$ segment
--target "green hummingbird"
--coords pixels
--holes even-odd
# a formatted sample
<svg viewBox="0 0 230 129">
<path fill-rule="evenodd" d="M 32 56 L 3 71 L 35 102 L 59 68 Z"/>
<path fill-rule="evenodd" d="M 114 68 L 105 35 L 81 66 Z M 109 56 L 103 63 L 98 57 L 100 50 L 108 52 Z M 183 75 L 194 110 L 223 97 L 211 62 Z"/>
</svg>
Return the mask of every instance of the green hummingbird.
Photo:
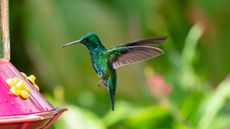
<svg viewBox="0 0 230 129">
<path fill-rule="evenodd" d="M 164 36 L 159 36 L 137 41 L 132 42 L 112 48 L 108 50 L 105 47 L 102 43 L 99 38 L 95 33 L 89 32 L 82 37 L 78 40 L 68 43 L 62 46 L 63 47 L 79 43 L 84 45 L 88 48 L 91 58 L 91 60 L 93 67 L 97 74 L 100 79 L 99 83 L 98 81 L 98 86 L 101 86 L 103 84 L 107 87 L 110 97 L 112 111 L 114 111 L 114 100 L 116 89 L 116 69 L 122 66 L 128 65 L 131 64 L 145 60 L 156 57 L 164 53 L 164 51 L 159 48 L 158 48 L 161 42 L 162 42 L 167 38 Z"/>
</svg>

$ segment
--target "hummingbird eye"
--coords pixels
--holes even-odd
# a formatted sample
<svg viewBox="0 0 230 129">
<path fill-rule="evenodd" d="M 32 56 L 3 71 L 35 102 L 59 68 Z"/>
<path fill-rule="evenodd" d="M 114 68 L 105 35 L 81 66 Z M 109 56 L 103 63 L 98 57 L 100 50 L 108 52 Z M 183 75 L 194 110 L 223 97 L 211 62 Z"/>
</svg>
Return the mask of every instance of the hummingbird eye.
<svg viewBox="0 0 230 129">
<path fill-rule="evenodd" d="M 89 42 L 89 38 L 85 38 L 84 40 L 85 42 Z"/>
</svg>

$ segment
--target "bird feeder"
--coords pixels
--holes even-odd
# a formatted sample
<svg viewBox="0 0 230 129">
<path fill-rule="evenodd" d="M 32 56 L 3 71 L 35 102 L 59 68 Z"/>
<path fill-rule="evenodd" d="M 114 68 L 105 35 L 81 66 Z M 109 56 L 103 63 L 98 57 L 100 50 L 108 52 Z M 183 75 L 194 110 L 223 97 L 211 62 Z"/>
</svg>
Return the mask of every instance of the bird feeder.
<svg viewBox="0 0 230 129">
<path fill-rule="evenodd" d="M 8 0 L 0 0 L 0 129 L 45 129 L 49 127 L 66 109 L 53 107 L 39 92 L 39 89 L 35 82 L 35 75 L 28 76 L 23 73 L 19 72 L 15 67 L 10 61 L 10 44 L 8 14 Z"/>
</svg>

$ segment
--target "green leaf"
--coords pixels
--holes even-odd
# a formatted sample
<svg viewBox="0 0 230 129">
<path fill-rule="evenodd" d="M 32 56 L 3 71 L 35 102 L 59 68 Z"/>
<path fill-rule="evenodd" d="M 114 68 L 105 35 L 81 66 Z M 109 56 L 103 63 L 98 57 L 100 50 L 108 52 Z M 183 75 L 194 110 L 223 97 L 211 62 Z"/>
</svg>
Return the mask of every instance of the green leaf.
<svg viewBox="0 0 230 129">
<path fill-rule="evenodd" d="M 182 72 L 181 77 L 181 82 L 182 86 L 186 87 L 187 88 L 199 89 L 201 84 L 201 83 L 199 79 L 194 71 L 193 66 L 192 66 L 196 52 L 196 48 L 198 41 L 203 33 L 204 30 L 202 26 L 198 24 L 194 24 L 196 25 L 193 25 L 189 32 L 187 38 L 186 36 L 185 45 L 182 54 L 181 60 L 182 60 L 181 68 Z"/>
<path fill-rule="evenodd" d="M 226 100 L 230 97 L 230 78 L 226 79 L 218 85 L 216 90 L 205 99 L 200 109 L 200 116 L 201 116 L 197 127 L 199 128 L 197 129 L 208 129 L 211 123 L 215 117 L 221 109 L 225 104 Z"/>
<path fill-rule="evenodd" d="M 106 129 L 106 128 L 103 122 L 97 115 L 92 112 L 88 110 L 77 107 L 77 106 L 70 105 L 65 107 L 69 108 L 67 109 L 69 110 L 65 112 L 55 124 L 55 129 Z"/>
</svg>

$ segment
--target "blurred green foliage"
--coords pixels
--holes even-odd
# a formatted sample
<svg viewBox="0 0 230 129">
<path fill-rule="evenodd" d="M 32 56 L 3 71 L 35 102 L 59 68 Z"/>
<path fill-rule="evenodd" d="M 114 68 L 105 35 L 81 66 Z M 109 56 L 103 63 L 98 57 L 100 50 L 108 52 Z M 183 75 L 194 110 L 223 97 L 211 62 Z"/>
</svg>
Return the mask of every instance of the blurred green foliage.
<svg viewBox="0 0 230 129">
<path fill-rule="evenodd" d="M 230 80 L 227 76 L 230 71 L 230 62 L 229 58 L 230 38 L 230 14 L 229 12 L 230 4 L 229 0 L 183 0 L 172 0 L 172 1 L 160 0 L 86 0 L 10 0 L 10 19 L 12 62 L 22 71 L 29 74 L 35 74 L 39 78 L 38 83 L 43 94 L 55 105 L 69 108 L 69 111 L 64 113 L 62 117 L 51 127 L 54 129 L 129 129 L 221 129 L 230 127 L 230 104 L 229 100 L 230 94 Z M 73 46 L 63 49 L 59 47 L 63 44 L 77 39 L 87 32 L 95 32 L 100 36 L 102 41 L 108 48 L 134 40 L 157 35 L 167 35 L 168 39 L 161 47 L 165 50 L 165 54 L 149 61 L 122 68 L 118 70 L 118 83 L 115 112 L 111 112 L 108 94 L 106 88 L 98 88 L 97 83 L 99 80 L 92 68 L 89 56 L 87 49 L 80 45 Z M 166 93 L 165 88 L 169 90 Z M 151 73 L 150 78 L 147 76 Z"/>
</svg>

